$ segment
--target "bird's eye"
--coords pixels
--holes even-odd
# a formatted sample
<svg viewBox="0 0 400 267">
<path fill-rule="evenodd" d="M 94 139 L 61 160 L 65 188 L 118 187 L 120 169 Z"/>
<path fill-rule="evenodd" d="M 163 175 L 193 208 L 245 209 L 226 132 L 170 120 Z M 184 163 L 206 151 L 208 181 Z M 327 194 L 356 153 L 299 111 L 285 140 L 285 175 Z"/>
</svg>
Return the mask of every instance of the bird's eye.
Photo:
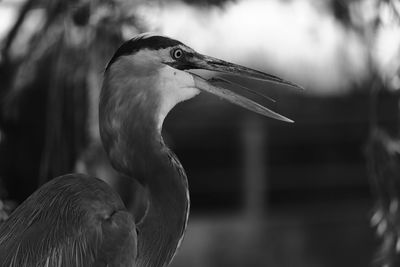
<svg viewBox="0 0 400 267">
<path fill-rule="evenodd" d="M 182 49 L 179 48 L 174 50 L 173 51 L 172 55 L 174 59 L 178 59 L 182 57 L 183 53 Z"/>
</svg>

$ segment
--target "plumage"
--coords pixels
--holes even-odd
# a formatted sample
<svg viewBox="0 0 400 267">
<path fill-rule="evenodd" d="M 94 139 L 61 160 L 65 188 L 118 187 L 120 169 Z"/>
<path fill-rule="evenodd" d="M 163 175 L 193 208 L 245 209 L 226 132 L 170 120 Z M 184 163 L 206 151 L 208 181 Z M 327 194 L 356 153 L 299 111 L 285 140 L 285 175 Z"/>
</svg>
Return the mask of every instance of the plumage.
<svg viewBox="0 0 400 267">
<path fill-rule="evenodd" d="M 0 265 L 9 267 L 23 266 L 109 266 L 164 267 L 170 263 L 183 238 L 187 223 L 190 204 L 187 178 L 184 170 L 176 156 L 164 143 L 161 133 L 163 122 L 170 110 L 178 103 L 194 97 L 201 91 L 212 93 L 233 103 L 266 116 L 286 121 L 290 120 L 249 99 L 216 85 L 221 79 L 205 79 L 186 70 L 193 69 L 205 69 L 256 78 L 297 87 L 295 84 L 265 73 L 199 54 L 180 42 L 167 37 L 143 33 L 128 41 L 119 48 L 111 59 L 105 70 L 99 105 L 99 129 L 104 148 L 113 167 L 125 177 L 139 181 L 145 190 L 147 207 L 145 214 L 138 218 L 128 213 L 118 195 L 104 182 L 96 178 L 80 174 L 72 174 L 55 178 L 40 188 L 16 209 L 7 222 L 0 226 Z"/>
<path fill-rule="evenodd" d="M 127 212 L 119 196 L 102 180 L 84 175 L 72 174 L 55 178 L 33 194 L 14 211 L 12 215 L 0 228 L 0 266 L 30 267 L 37 266 L 132 266 L 134 261 L 137 248 L 135 225 L 131 214 Z"/>
</svg>

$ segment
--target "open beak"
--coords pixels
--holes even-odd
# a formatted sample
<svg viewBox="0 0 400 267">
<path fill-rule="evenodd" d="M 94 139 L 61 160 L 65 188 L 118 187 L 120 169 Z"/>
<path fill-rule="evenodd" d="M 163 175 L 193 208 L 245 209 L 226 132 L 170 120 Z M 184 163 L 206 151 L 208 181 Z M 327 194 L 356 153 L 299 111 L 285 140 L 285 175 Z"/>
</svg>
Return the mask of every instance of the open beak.
<svg viewBox="0 0 400 267">
<path fill-rule="evenodd" d="M 291 82 L 280 78 L 276 76 L 265 73 L 239 65 L 196 53 L 189 56 L 185 57 L 183 64 L 185 70 L 192 69 L 201 69 L 218 72 L 260 80 L 267 81 L 298 88 L 303 89 L 302 87 Z M 226 88 L 219 86 L 222 84 L 231 84 L 233 83 L 221 78 L 216 78 L 206 79 L 198 75 L 191 73 L 193 76 L 196 88 L 208 92 L 239 106 L 260 114 L 266 116 L 286 122 L 293 122 L 293 121 L 250 99 L 236 93 Z"/>
</svg>

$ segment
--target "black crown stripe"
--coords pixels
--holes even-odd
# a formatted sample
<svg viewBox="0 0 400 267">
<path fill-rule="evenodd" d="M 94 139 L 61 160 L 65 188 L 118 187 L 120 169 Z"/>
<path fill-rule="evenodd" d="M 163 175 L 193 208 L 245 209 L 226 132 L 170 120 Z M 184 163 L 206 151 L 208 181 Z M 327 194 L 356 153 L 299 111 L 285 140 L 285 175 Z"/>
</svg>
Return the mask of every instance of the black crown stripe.
<svg viewBox="0 0 400 267">
<path fill-rule="evenodd" d="M 182 45 L 182 43 L 176 40 L 167 37 L 161 36 L 151 36 L 141 35 L 131 39 L 131 40 L 127 41 L 120 46 L 115 53 L 107 65 L 106 70 L 116 61 L 119 57 L 133 54 L 142 49 L 146 48 L 152 50 L 156 50 L 174 46 L 178 45 Z"/>
</svg>

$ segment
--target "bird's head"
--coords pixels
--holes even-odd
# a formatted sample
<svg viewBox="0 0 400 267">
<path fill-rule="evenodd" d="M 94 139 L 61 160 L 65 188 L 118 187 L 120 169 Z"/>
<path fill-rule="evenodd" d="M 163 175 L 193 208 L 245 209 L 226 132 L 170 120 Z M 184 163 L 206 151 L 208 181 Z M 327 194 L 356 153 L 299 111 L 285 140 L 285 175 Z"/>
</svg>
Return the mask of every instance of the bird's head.
<svg viewBox="0 0 400 267">
<path fill-rule="evenodd" d="M 230 81 L 220 78 L 204 78 L 192 72 L 193 70 L 200 69 L 240 76 L 301 88 L 300 86 L 275 76 L 198 53 L 191 48 L 176 40 L 167 37 L 145 33 L 141 34 L 126 42 L 118 49 L 106 67 L 105 84 L 114 83 L 120 85 L 113 87 L 130 89 L 129 98 L 135 99 L 136 103 L 151 102 L 157 115 L 158 128 L 161 128 L 163 120 L 169 111 L 178 103 L 193 97 L 201 91 L 205 91 L 218 96 L 223 99 L 257 113 L 283 121 L 292 122 L 291 120 L 248 98 L 231 91 L 222 85 L 232 85 Z"/>
</svg>

